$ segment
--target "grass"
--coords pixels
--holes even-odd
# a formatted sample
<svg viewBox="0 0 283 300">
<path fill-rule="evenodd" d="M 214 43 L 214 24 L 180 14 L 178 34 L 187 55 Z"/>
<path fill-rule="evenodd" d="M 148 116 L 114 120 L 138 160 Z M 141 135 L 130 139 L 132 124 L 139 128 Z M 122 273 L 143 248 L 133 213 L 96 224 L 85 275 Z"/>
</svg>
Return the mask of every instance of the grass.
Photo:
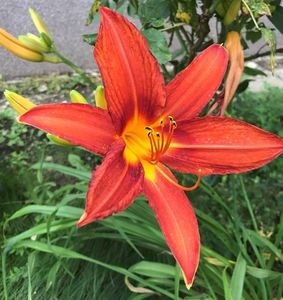
<svg viewBox="0 0 283 300">
<path fill-rule="evenodd" d="M 100 162 L 100 158 L 75 148 L 61 148 L 46 141 L 45 135 L 18 125 L 12 121 L 11 111 L 6 110 L 0 114 L 0 126 L 5 133 L 2 138 L 2 148 L 6 154 L 0 165 L 0 180 L 1 197 L 2 224 L 3 229 L 2 278 L 0 285 L 0 298 L 15 299 L 128 299 L 132 300 L 145 299 L 253 299 L 258 300 L 281 299 L 283 284 L 282 268 L 283 206 L 283 187 L 282 160 L 277 160 L 262 169 L 238 176 L 212 176 L 204 179 L 199 189 L 188 195 L 195 208 L 200 227 L 202 242 L 200 265 L 193 288 L 189 292 L 185 287 L 180 270 L 168 249 L 151 209 L 142 195 L 126 211 L 78 230 L 74 225 L 83 210 L 85 195 L 92 167 Z M 278 124 L 282 123 L 283 109 L 280 103 L 283 91 L 275 88 L 269 88 L 257 94 L 248 91 L 238 96 L 230 110 L 231 114 L 278 134 L 283 134 Z M 177 175 L 185 183 L 190 183 L 192 177 Z M 60 89 L 53 93 L 66 94 L 66 89 Z"/>
</svg>

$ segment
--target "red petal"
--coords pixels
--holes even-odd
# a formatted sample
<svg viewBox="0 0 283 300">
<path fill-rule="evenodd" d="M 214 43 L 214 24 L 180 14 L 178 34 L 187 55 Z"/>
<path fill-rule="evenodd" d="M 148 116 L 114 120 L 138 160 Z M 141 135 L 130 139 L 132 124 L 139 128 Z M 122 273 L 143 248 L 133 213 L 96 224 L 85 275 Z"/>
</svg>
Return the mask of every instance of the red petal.
<svg viewBox="0 0 283 300">
<path fill-rule="evenodd" d="M 165 104 L 165 91 L 163 77 L 160 72 L 158 64 L 150 52 L 147 43 L 144 38 L 135 27 L 124 17 L 106 8 L 100 8 L 101 23 L 98 37 L 95 48 L 94 54 L 100 70 L 105 87 L 105 92 L 109 111 L 118 133 L 121 133 L 127 121 L 135 117 L 140 114 L 147 120 L 149 124 L 157 117 L 161 115 L 161 109 Z"/>
<path fill-rule="evenodd" d="M 174 256 L 182 269 L 185 276 L 187 286 L 190 287 L 194 279 L 195 273 L 198 267 L 200 250 L 200 238 L 199 236 L 197 220 L 192 207 L 183 191 L 167 181 L 162 175 L 162 171 L 175 180 L 171 172 L 166 168 L 160 164 L 159 164 L 155 172 L 154 178 L 148 179 L 145 175 L 144 189 L 144 193 L 155 213 L 166 240 Z"/>
<path fill-rule="evenodd" d="M 192 63 L 176 76 L 166 87 L 167 98 L 166 109 L 167 114 L 172 115 L 176 120 L 181 119 L 190 119 L 197 116 L 206 105 L 218 89 L 223 79 L 226 69 L 228 61 L 228 56 L 224 47 L 214 44 L 206 49 L 198 56 L 194 59 Z"/>
<path fill-rule="evenodd" d="M 162 161 L 171 167 L 180 171 L 197 174 L 201 169 L 201 174 L 217 174 L 240 173 L 261 167 L 274 159 L 283 152 L 283 140 L 276 136 L 252 125 L 241 121 L 230 118 L 218 117 L 206 117 L 194 119 L 190 121 L 179 122 L 170 147 Z"/>
<path fill-rule="evenodd" d="M 85 212 L 77 224 L 78 228 L 96 220 L 104 218 L 110 215 L 121 211 L 127 208 L 142 191 L 143 175 L 143 171 L 142 167 L 139 163 L 135 165 L 131 165 L 127 163 L 123 156 L 124 146 L 123 140 L 119 140 L 112 145 L 112 146 L 101 165 L 93 173 L 87 196 Z"/>
<path fill-rule="evenodd" d="M 30 125 L 69 141 L 73 144 L 79 145 L 93 152 L 100 154 L 105 154 L 114 139 L 115 131 L 111 122 L 111 120 L 107 112 L 103 110 L 95 108 L 90 105 L 78 104 L 50 104 L 48 105 L 40 105 L 30 110 L 19 118 L 20 122 Z"/>
</svg>

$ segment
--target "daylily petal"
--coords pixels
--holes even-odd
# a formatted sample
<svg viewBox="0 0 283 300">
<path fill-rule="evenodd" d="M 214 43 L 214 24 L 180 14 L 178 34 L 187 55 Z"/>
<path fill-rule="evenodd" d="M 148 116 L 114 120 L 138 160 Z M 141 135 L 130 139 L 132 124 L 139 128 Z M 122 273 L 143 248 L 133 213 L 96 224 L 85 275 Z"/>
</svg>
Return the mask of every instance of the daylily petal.
<svg viewBox="0 0 283 300">
<path fill-rule="evenodd" d="M 166 87 L 167 98 L 166 109 L 167 114 L 172 115 L 176 120 L 181 119 L 190 119 L 197 116 L 213 96 L 219 87 L 223 79 L 226 70 L 228 59 L 227 51 L 220 45 L 214 44 L 206 49 L 198 56 L 194 59 L 192 63 L 176 76 Z"/>
<path fill-rule="evenodd" d="M 64 139 L 76 145 L 79 145 L 89 150 L 98 154 L 105 154 L 108 150 L 109 146 L 114 140 L 115 132 L 112 124 L 111 119 L 106 111 L 96 108 L 86 104 L 49 104 L 45 105 L 40 105 L 30 110 L 23 115 L 19 117 L 19 121 L 25 124 L 31 125 L 42 130 Z"/>
<path fill-rule="evenodd" d="M 175 130 L 172 142 L 162 161 L 177 170 L 190 173 L 207 175 L 210 174 L 218 174 L 239 173 L 258 168 L 266 164 L 275 158 L 283 152 L 283 139 L 245 122 L 225 117 L 208 117 L 199 118 L 189 121 L 178 122 L 178 128 Z"/>
<path fill-rule="evenodd" d="M 136 119 L 139 115 L 145 118 L 149 124 L 157 117 L 161 115 L 161 109 L 165 104 L 165 91 L 163 79 L 157 63 L 155 59 L 149 51 L 148 45 L 144 38 L 135 27 L 124 17 L 106 8 L 100 8 L 101 22 L 98 38 L 95 47 L 94 54 L 100 70 L 104 84 L 106 97 L 109 111 L 118 134 L 122 133 L 126 123 L 132 119 Z"/>
<path fill-rule="evenodd" d="M 183 191 L 167 181 L 163 175 L 164 173 L 175 181 L 176 180 L 172 174 L 167 168 L 160 164 L 155 169 L 155 173 L 153 177 L 152 170 L 149 170 L 149 176 L 147 176 L 147 170 L 145 170 L 144 193 L 155 213 L 168 245 L 181 268 L 185 277 L 185 281 L 188 288 L 192 285 L 199 261 L 200 245 L 200 241 L 197 220 L 192 207 Z"/>
<path fill-rule="evenodd" d="M 121 211 L 127 208 L 142 191 L 143 175 L 143 170 L 140 163 L 130 164 L 124 159 L 123 153 L 125 145 L 122 140 L 118 140 L 117 142 L 113 143 L 103 162 L 93 173 L 87 196 L 85 211 L 77 224 L 78 228 L 96 220 L 104 218 L 110 215 Z"/>
</svg>

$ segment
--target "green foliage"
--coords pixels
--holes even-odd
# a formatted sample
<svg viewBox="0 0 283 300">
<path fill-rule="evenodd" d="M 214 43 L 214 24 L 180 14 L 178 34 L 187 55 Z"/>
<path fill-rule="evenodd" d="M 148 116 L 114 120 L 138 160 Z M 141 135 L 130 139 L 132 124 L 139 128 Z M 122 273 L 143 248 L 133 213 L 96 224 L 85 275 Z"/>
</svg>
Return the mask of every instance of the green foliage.
<svg viewBox="0 0 283 300">
<path fill-rule="evenodd" d="M 170 252 L 151 209 L 142 195 L 126 211 L 78 230 L 75 225 L 82 213 L 92 168 L 101 162 L 101 158 L 74 148 L 61 148 L 47 141 L 44 135 L 15 123 L 10 109 L 0 114 L 1 137 L 0 188 L 1 200 L 0 205 L 3 246 L 0 291 L 0 299 L 131 299 L 225 299 L 238 300 L 242 299 L 261 300 L 281 299 L 283 288 L 282 263 L 283 214 L 282 173 L 282 161 L 277 161 L 261 169 L 243 176 L 211 176 L 203 179 L 199 189 L 189 194 L 198 218 L 202 240 L 200 264 L 193 287 L 190 291 L 186 289 L 181 272 Z M 214 42 L 224 43 L 228 31 L 235 30 L 241 33 L 245 48 L 263 38 L 271 48 L 271 65 L 273 69 L 276 44 L 274 31 L 261 23 L 261 16 L 268 16 L 276 28 L 282 32 L 282 8 L 278 2 L 247 0 L 212 0 L 208 1 L 182 0 L 110 0 L 100 1 L 94 0 L 88 17 L 87 26 L 99 17 L 98 11 L 99 5 L 106 5 L 139 20 L 141 29 L 168 80 L 185 67 L 203 49 Z M 240 93 L 229 109 L 229 113 L 282 136 L 282 90 L 272 88 L 257 94 L 250 92 Z M 9 89 L 28 95 L 39 94 L 38 102 L 66 100 L 70 89 L 90 85 L 83 90 L 91 97 L 94 81 L 86 76 L 83 71 L 59 53 L 54 53 L 81 76 L 54 76 L 46 82 L 39 79 L 29 79 L 19 84 L 0 82 L 0 90 Z M 248 77 L 240 86 L 238 92 L 245 90 L 254 75 L 263 75 L 262 71 L 246 68 L 245 73 Z M 97 37 L 97 32 L 83 36 L 85 42 L 94 45 Z M 213 17 L 218 31 L 217 42 L 212 34 L 210 24 Z M 181 182 L 188 184 L 192 181 L 191 177 L 176 174 Z"/>
<path fill-rule="evenodd" d="M 17 166 L 23 170 L 18 173 L 17 181 L 22 182 L 18 195 L 24 195 L 17 207 L 13 205 L 6 210 L 5 219 L 2 223 L 5 235 L 2 257 L 2 272 L 3 278 L 0 297 L 11 299 L 27 298 L 32 299 L 175 299 L 250 299 L 259 300 L 280 299 L 282 292 L 282 256 L 283 216 L 279 209 L 283 178 L 280 160 L 244 176 L 212 176 L 204 179 L 199 189 L 189 194 L 199 220 L 202 242 L 200 265 L 193 288 L 189 292 L 185 287 L 182 275 L 167 247 L 152 211 L 145 199 L 141 195 L 126 211 L 78 230 L 74 225 L 82 214 L 86 191 L 91 172 L 90 160 L 94 164 L 99 164 L 100 158 L 91 156 L 78 149 L 61 148 L 51 144 L 43 149 L 42 145 L 47 141 L 38 140 L 37 148 L 31 148 L 28 154 Z M 230 110 L 233 115 L 241 116 L 246 120 L 276 133 L 281 130 L 279 125 L 283 115 L 281 101 L 283 94 L 281 89 L 270 88 L 265 91 L 255 94 L 249 91 L 239 95 Z M 29 172 L 26 161 L 35 156 L 34 163 Z M 191 183 L 191 177 L 187 176 L 178 177 L 185 184 Z M 28 177 L 31 182 L 32 189 L 23 185 Z M 4 119 L 11 118 L 9 111 L 4 113 Z M 11 175 L 12 181 L 15 185 L 15 176 Z M 36 134 L 32 130 L 31 135 L 36 139 Z M 6 165 L 11 163 L 8 155 Z M 24 134 L 25 139 L 30 135 Z"/>
<path fill-rule="evenodd" d="M 151 50 L 161 65 L 164 72 L 168 80 L 170 79 L 191 62 L 194 57 L 202 50 L 209 45 L 215 42 L 224 43 L 226 38 L 226 34 L 230 31 L 238 31 L 241 35 L 243 45 L 247 49 L 252 50 L 251 44 L 247 41 L 254 43 L 261 39 L 270 47 L 270 61 L 271 69 L 274 70 L 275 65 L 276 37 L 274 33 L 274 28 L 270 28 L 262 22 L 262 16 L 268 16 L 277 29 L 282 30 L 281 22 L 282 8 L 279 1 L 271 3 L 269 0 L 225 0 L 199 1 L 191 0 L 187 1 L 181 0 L 109 0 L 99 1 L 95 0 L 90 10 L 87 24 L 89 25 L 97 15 L 99 6 L 107 6 L 123 14 L 127 13 L 136 20 L 138 19 L 141 24 L 141 31 L 147 39 Z M 94 46 L 98 34 L 96 33 L 84 35 L 84 41 Z M 215 40 L 214 30 L 211 25 L 214 24 L 218 34 Z M 253 56 L 260 56 L 261 52 L 255 52 Z"/>
<path fill-rule="evenodd" d="M 167 61 L 171 60 L 172 56 L 167 46 L 166 41 L 162 33 L 163 32 L 161 32 L 154 28 L 150 28 L 143 31 L 142 32 L 146 38 L 149 42 L 151 51 L 154 53 L 156 58 L 160 64 L 166 63 Z"/>
</svg>

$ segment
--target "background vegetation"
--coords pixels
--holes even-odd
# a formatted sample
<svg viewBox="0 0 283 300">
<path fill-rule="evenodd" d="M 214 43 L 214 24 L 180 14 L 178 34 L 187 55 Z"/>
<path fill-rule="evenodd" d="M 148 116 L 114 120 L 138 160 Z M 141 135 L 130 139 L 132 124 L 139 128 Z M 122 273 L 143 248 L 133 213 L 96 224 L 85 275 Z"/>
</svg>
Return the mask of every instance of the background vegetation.
<svg viewBox="0 0 283 300">
<path fill-rule="evenodd" d="M 0 290 L 0 299 L 128 299 L 132 300 L 149 299 L 251 299 L 258 300 L 281 299 L 283 291 L 282 261 L 283 213 L 283 187 L 282 158 L 259 170 L 242 175 L 212 176 L 203 179 L 199 189 L 188 194 L 198 217 L 202 243 L 200 264 L 194 285 L 189 292 L 185 287 L 181 272 L 168 249 L 151 209 L 141 195 L 126 211 L 78 230 L 75 225 L 83 210 L 86 191 L 92 168 L 101 162 L 101 158 L 75 147 L 61 147 L 51 143 L 42 132 L 16 124 L 14 112 L 8 107 L 0 112 L 0 146 L 1 150 L 0 173 L 0 208 L 3 245 Z M 104 1 L 103 3 L 123 12 L 127 10 L 131 16 L 139 16 L 143 31 L 168 80 L 190 62 L 197 53 L 213 42 L 207 25 L 213 17 L 218 29 L 217 40 L 223 42 L 228 31 L 232 29 L 243 33 L 242 42 L 245 47 L 263 37 L 271 46 L 271 66 L 274 67 L 275 40 L 273 32 L 260 22 L 261 15 L 267 15 L 280 31 L 282 9 L 277 2 L 251 1 L 187 1 L 145 0 L 141 1 Z M 282 103 L 283 89 L 268 87 L 257 93 L 246 90 L 249 80 L 263 71 L 247 68 L 238 92 L 227 113 L 282 136 L 283 107 Z M 78 89 L 92 102 L 92 90 L 84 78 L 72 74 L 25 80 L 18 82 L 0 82 L 0 91 L 8 89 L 32 98 L 39 102 L 61 101 L 67 98 L 70 89 Z M 97 17 L 96 11 L 101 1 L 95 1 L 88 16 L 88 25 Z M 189 185 L 192 177 L 176 174 L 181 182 Z M 90 45 L 95 43 L 96 34 L 83 37 Z M 171 42 L 177 39 L 177 49 L 173 49 Z M 99 78 L 91 78 L 94 86 L 99 82 Z M 235 9 L 237 14 L 230 16 Z"/>
</svg>

